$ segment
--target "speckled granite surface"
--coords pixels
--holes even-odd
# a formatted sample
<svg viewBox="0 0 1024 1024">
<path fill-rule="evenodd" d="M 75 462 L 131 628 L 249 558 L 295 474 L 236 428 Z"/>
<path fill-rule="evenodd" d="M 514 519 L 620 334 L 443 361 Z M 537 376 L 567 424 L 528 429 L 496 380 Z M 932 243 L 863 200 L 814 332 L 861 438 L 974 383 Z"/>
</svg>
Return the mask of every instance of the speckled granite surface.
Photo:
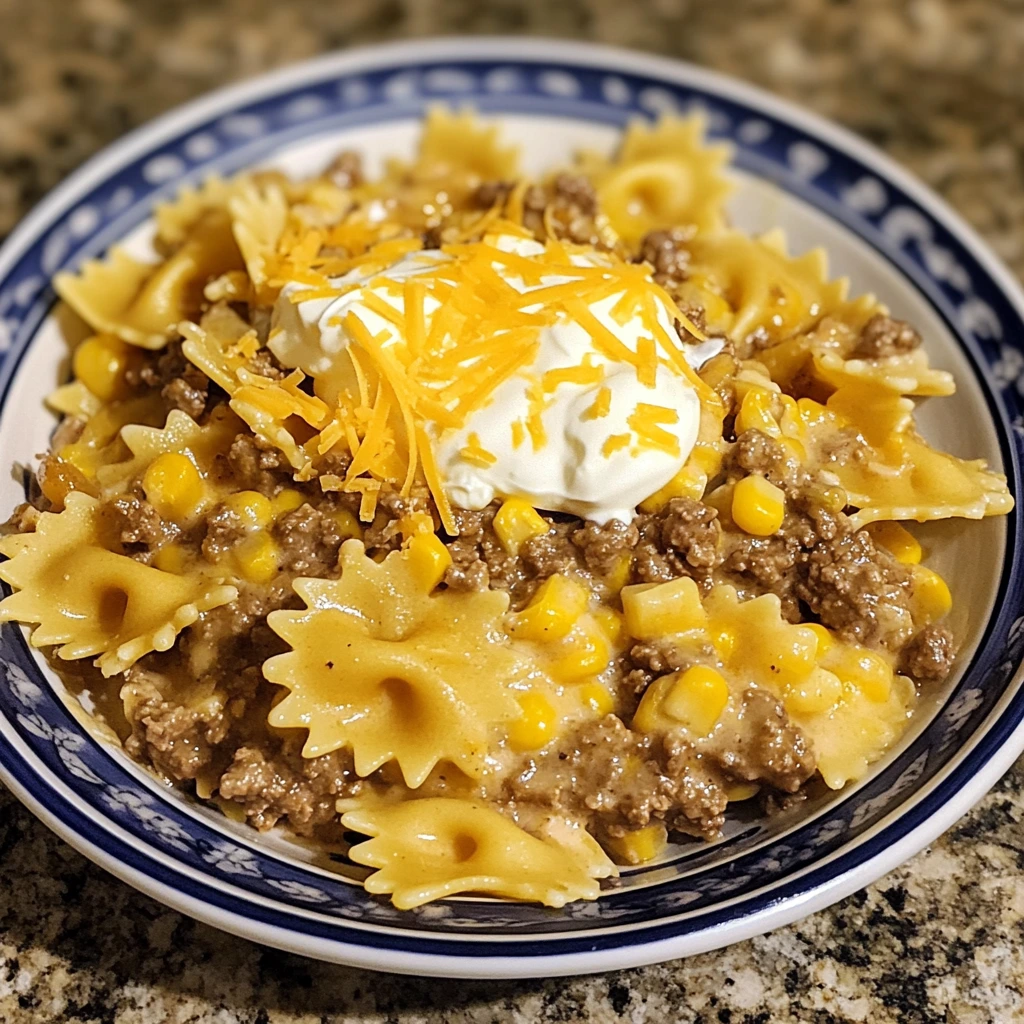
<svg viewBox="0 0 1024 1024">
<path fill-rule="evenodd" d="M 397 979 L 318 964 L 242 942 L 180 917 L 111 878 L 63 845 L 0 788 L 0 1022 L 12 1024 L 70 1021 L 86 1024 L 393 1022 L 404 1024 L 611 1021 L 729 1024 L 868 1022 L 872 1024 L 979 1024 L 1024 1021 L 1024 767 L 1021 762 L 973 813 L 937 843 L 880 883 L 797 925 L 718 953 L 667 965 L 570 981 L 469 984 Z M 733 0 L 488 0 L 0 0 L 0 231 L 7 231 L 35 200 L 96 149 L 154 114 L 221 83 L 326 49 L 386 38 L 460 32 L 517 32 L 590 38 L 681 56 L 764 85 L 853 127 L 905 163 L 946 196 L 1021 275 L 1024 269 L 1024 7 L 1019 0 Z"/>
</svg>

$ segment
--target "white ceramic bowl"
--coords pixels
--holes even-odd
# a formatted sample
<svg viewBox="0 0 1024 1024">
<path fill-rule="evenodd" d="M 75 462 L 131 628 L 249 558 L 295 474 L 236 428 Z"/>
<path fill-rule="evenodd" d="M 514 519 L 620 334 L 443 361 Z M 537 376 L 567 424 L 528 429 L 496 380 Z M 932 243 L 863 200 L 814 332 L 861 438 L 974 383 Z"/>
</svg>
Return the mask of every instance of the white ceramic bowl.
<svg viewBox="0 0 1024 1024">
<path fill-rule="evenodd" d="M 676 62 L 606 48 L 553 42 L 473 39 L 401 44 L 329 56 L 212 95 L 173 112 L 107 149 L 58 188 L 26 219 L 0 252 L 0 451 L 5 462 L 26 461 L 45 448 L 54 423 L 41 403 L 62 372 L 68 348 L 48 280 L 125 237 L 145 249 L 152 204 L 189 182 L 259 163 L 307 173 L 344 146 L 363 150 L 372 168 L 386 155 L 410 151 L 426 103 L 469 104 L 501 120 L 506 136 L 522 145 L 527 170 L 539 171 L 581 147 L 610 149 L 627 118 L 699 106 L 708 112 L 712 133 L 736 143 L 738 190 L 731 206 L 735 222 L 751 232 L 782 225 L 795 252 L 824 244 L 836 274 L 848 274 L 856 291 L 870 290 L 922 330 L 933 363 L 955 372 L 959 393 L 922 409 L 920 420 L 927 436 L 958 455 L 984 456 L 1007 473 L 1018 507 L 1024 298 L 1015 282 L 975 235 L 930 192 L 870 147 L 832 125 L 741 84 Z M 673 847 L 655 863 L 629 870 L 599 901 L 553 910 L 478 899 L 454 899 L 402 914 L 353 882 L 350 865 L 323 860 L 282 834 L 258 835 L 164 787 L 92 731 L 61 684 L 12 626 L 0 631 L 0 778 L 60 836 L 121 878 L 179 910 L 252 939 L 320 958 L 393 971 L 489 978 L 580 973 L 632 966 L 714 948 L 795 920 L 872 881 L 930 841 L 972 805 L 1024 749 L 1024 695 L 1020 694 L 1024 581 L 1016 567 L 1021 531 L 1016 513 L 1002 520 L 932 526 L 936 568 L 953 581 L 958 629 L 968 639 L 955 674 L 926 704 L 906 738 L 860 784 L 767 821 L 735 819 L 720 843 Z M 22 500 L 21 482 L 3 474 L 0 509 Z"/>
</svg>

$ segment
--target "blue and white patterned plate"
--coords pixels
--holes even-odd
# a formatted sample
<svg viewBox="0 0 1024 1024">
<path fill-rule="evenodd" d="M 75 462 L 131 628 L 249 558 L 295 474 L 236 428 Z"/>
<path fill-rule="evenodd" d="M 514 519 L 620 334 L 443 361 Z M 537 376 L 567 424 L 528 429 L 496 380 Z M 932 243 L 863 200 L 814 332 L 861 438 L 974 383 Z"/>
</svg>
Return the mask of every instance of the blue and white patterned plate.
<svg viewBox="0 0 1024 1024">
<path fill-rule="evenodd" d="M 1020 661 L 1024 650 L 1024 579 L 1019 571 L 1020 523 L 1016 512 L 1002 521 L 936 525 L 928 531 L 935 566 L 952 580 L 966 647 L 954 679 L 924 700 L 919 719 L 903 742 L 859 785 L 770 820 L 735 820 L 721 843 L 672 847 L 658 862 L 629 871 L 598 901 L 555 910 L 474 899 L 451 900 L 403 913 L 361 890 L 353 866 L 321 856 L 282 835 L 259 836 L 157 783 L 96 732 L 15 627 L 0 631 L 0 779 L 65 840 L 121 878 L 179 910 L 252 939 L 320 958 L 393 971 L 488 978 L 579 973 L 638 965 L 714 948 L 795 920 L 870 882 L 929 842 L 972 805 L 1024 749 Z M 985 456 L 1007 474 L 1019 509 L 1024 299 L 1019 287 L 978 238 L 931 193 L 865 144 L 842 131 L 750 88 L 679 63 L 603 48 L 550 42 L 478 40 L 401 44 L 327 57 L 212 95 L 135 132 L 79 170 L 32 213 L 0 251 L 0 448 L 4 462 L 27 461 L 44 448 L 53 423 L 41 406 L 67 352 L 55 319 L 50 278 L 126 237 L 143 247 L 152 204 L 190 181 L 260 163 L 309 172 L 342 146 L 359 147 L 375 160 L 411 149 L 424 105 L 439 101 L 472 105 L 502 121 L 507 135 L 522 144 L 527 168 L 536 171 L 582 147 L 608 149 L 627 118 L 701 106 L 709 116 L 712 134 L 736 144 L 738 188 L 731 214 L 744 229 L 786 228 L 794 251 L 824 243 L 834 267 L 922 328 L 933 362 L 956 373 L 959 394 L 923 406 L 920 422 L 930 438 L 960 455 Z M 21 501 L 20 485 L 3 472 L 0 509 Z"/>
</svg>

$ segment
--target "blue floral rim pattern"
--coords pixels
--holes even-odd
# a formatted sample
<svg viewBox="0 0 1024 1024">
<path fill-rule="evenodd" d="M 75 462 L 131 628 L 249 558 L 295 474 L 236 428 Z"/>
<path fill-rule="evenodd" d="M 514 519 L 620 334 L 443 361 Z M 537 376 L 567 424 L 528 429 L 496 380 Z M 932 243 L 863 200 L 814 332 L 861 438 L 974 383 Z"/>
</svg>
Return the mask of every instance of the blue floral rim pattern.
<svg viewBox="0 0 1024 1024">
<path fill-rule="evenodd" d="M 1024 578 L 1014 569 L 1021 544 L 1017 513 L 1009 516 L 1006 565 L 988 632 L 972 664 L 931 726 L 853 795 L 836 800 L 778 840 L 758 825 L 738 830 L 709 858 L 695 853 L 633 874 L 629 885 L 561 911 L 475 900 L 453 900 L 403 914 L 349 881 L 292 861 L 277 849 L 229 831 L 142 776 L 86 732 L 46 681 L 19 630 L 0 629 L 0 775 L 45 807 L 69 833 L 137 872 L 216 908 L 288 932 L 359 946 L 453 957 L 566 955 L 652 942 L 751 916 L 780 901 L 795 900 L 862 864 L 927 820 L 993 757 L 1024 717 L 1024 693 L 1009 689 L 1024 652 Z M 523 49 L 507 60 L 386 61 L 359 73 L 331 72 L 192 123 L 90 188 L 67 187 L 68 199 L 24 242 L 0 285 L 0 414 L 21 360 L 54 302 L 51 275 L 100 253 L 148 216 L 155 200 L 210 173 L 230 173 L 298 140 L 365 124 L 415 118 L 429 102 L 469 103 L 485 112 L 561 117 L 618 125 L 633 117 L 698 106 L 707 112 L 712 134 L 735 143 L 738 164 L 841 221 L 915 283 L 964 346 L 986 393 L 1013 493 L 1020 506 L 1021 392 L 1024 368 L 1021 313 L 959 235 L 900 186 L 843 149 L 793 123 L 788 116 L 701 86 L 582 62 L 530 60 Z M 878 827 L 899 806 L 904 813 Z"/>
</svg>

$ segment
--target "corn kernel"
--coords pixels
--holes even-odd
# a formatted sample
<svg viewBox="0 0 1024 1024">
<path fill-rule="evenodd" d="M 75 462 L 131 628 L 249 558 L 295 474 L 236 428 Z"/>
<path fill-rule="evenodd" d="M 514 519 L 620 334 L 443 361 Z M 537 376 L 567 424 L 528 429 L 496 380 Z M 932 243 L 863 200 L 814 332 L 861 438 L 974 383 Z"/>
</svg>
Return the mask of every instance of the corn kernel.
<svg viewBox="0 0 1024 1024">
<path fill-rule="evenodd" d="M 176 574 L 180 574 L 184 570 L 185 560 L 184 550 L 178 545 L 173 543 L 168 543 L 157 550 L 153 557 L 152 565 L 162 571 Z"/>
<path fill-rule="evenodd" d="M 355 514 L 350 510 L 342 508 L 332 511 L 331 516 L 334 521 L 341 540 L 356 539 L 363 540 L 363 527 Z"/>
<path fill-rule="evenodd" d="M 740 480 L 735 486 L 732 497 L 731 509 L 732 519 L 740 529 L 754 536 L 769 536 L 775 534 L 781 527 L 785 513 L 785 499 L 783 491 L 759 475 L 750 475 Z"/>
<path fill-rule="evenodd" d="M 612 570 L 605 578 L 605 582 L 612 592 L 617 593 L 627 584 L 632 570 L 632 564 L 633 560 L 631 554 L 624 554 L 619 557 L 615 566 Z"/>
<path fill-rule="evenodd" d="M 714 444 L 707 442 L 696 442 L 688 462 L 704 473 L 707 479 L 717 475 L 721 468 L 723 460 L 723 454 Z"/>
<path fill-rule="evenodd" d="M 440 583 L 452 561 L 452 556 L 442 541 L 433 533 L 419 533 L 411 538 L 405 550 L 405 556 L 408 560 L 419 583 L 427 592 L 431 591 Z"/>
<path fill-rule="evenodd" d="M 611 659 L 611 650 L 607 639 L 597 622 L 591 616 L 584 616 L 559 646 L 560 655 L 550 666 L 550 675 L 558 682 L 575 682 L 588 677 L 598 675 L 606 669 Z"/>
<path fill-rule="evenodd" d="M 421 512 L 412 512 L 402 517 L 399 521 L 398 526 L 404 541 L 418 534 L 433 534 L 435 530 L 434 521 L 429 514 Z"/>
<path fill-rule="evenodd" d="M 585 708 L 602 717 L 611 712 L 614 707 L 614 700 L 608 689 L 599 683 L 595 682 L 581 684 L 577 692 Z"/>
<path fill-rule="evenodd" d="M 771 410 L 774 394 L 766 389 L 754 388 L 745 393 L 735 420 L 735 432 L 737 436 L 751 429 L 756 429 L 773 438 L 778 438 L 781 433 L 779 426 Z"/>
<path fill-rule="evenodd" d="M 899 522 L 883 520 L 871 523 L 866 528 L 876 545 L 883 547 L 891 553 L 901 564 L 920 564 L 923 554 L 922 547 L 916 538 L 904 527 Z"/>
<path fill-rule="evenodd" d="M 539 749 L 548 743 L 554 736 L 556 721 L 556 712 L 551 703 L 542 695 L 531 691 L 517 697 L 523 715 L 508 726 L 508 737 L 510 745 L 516 750 L 522 752 Z"/>
<path fill-rule="evenodd" d="M 735 630 L 721 623 L 711 622 L 708 628 L 711 641 L 722 661 L 728 663 L 735 652 L 738 638 Z"/>
<path fill-rule="evenodd" d="M 593 619 L 597 622 L 609 644 L 614 648 L 621 644 L 624 632 L 624 626 L 622 614 L 606 605 L 600 605 L 592 613 Z"/>
<path fill-rule="evenodd" d="M 799 714 L 817 714 L 830 710 L 842 696 L 842 683 L 834 673 L 821 669 L 817 669 L 805 679 L 788 684 L 783 699 L 787 711 Z"/>
<path fill-rule="evenodd" d="M 927 625 L 945 616 L 952 608 L 952 597 L 948 586 L 939 574 L 924 566 L 918 566 L 914 571 L 912 583 L 912 610 L 915 621 Z"/>
<path fill-rule="evenodd" d="M 842 487 L 834 486 L 829 486 L 822 489 L 820 496 L 820 500 L 823 507 L 828 511 L 835 513 L 841 512 L 846 507 L 848 500 L 848 496 L 846 492 Z"/>
<path fill-rule="evenodd" d="M 806 426 L 814 426 L 824 422 L 828 415 L 828 411 L 825 406 L 810 398 L 801 398 L 796 401 L 801 418 Z"/>
<path fill-rule="evenodd" d="M 279 567 L 279 549 L 273 538 L 262 529 L 242 539 L 235 547 L 234 554 L 239 570 L 244 578 L 253 583 L 268 583 L 277 575 Z"/>
<path fill-rule="evenodd" d="M 546 534 L 549 529 L 549 525 L 530 503 L 522 499 L 514 498 L 505 500 L 494 517 L 493 528 L 509 555 L 515 556 L 523 542 L 529 538 Z"/>
<path fill-rule="evenodd" d="M 849 648 L 835 651 L 829 661 L 829 669 L 837 675 L 843 682 L 848 683 L 865 695 L 868 699 L 877 702 L 885 702 L 888 698 L 892 687 L 893 673 L 887 661 L 880 655 L 872 651 L 856 648 Z"/>
<path fill-rule="evenodd" d="M 706 619 L 696 583 L 688 577 L 681 577 L 668 582 L 659 584 L 639 584 L 623 588 L 621 595 L 627 632 L 637 639 L 651 639 L 674 633 L 680 633 L 704 627 Z"/>
<path fill-rule="evenodd" d="M 164 453 L 156 458 L 145 471 L 142 483 L 147 499 L 162 517 L 176 521 L 188 519 L 197 512 L 205 497 L 203 480 L 194 464 L 185 455 L 177 453 Z"/>
<path fill-rule="evenodd" d="M 731 509 L 734 491 L 734 485 L 726 482 L 705 495 L 703 499 L 704 504 L 716 509 L 719 513 L 719 520 L 725 527 L 731 523 Z"/>
<path fill-rule="evenodd" d="M 779 443 L 786 452 L 788 456 L 799 463 L 804 463 L 807 459 L 807 451 L 805 447 L 799 440 L 789 437 L 783 437 L 779 439 Z"/>
<path fill-rule="evenodd" d="M 72 361 L 74 376 L 80 380 L 91 393 L 104 402 L 110 402 L 126 396 L 130 391 L 125 378 L 126 371 L 138 358 L 138 350 L 117 337 L 102 334 L 90 337 L 81 343 L 75 350 Z"/>
<path fill-rule="evenodd" d="M 251 531 L 265 527 L 270 524 L 274 517 L 272 502 L 264 495 L 256 491 L 249 490 L 235 493 L 225 498 L 223 504 L 241 519 L 244 529 Z"/>
<path fill-rule="evenodd" d="M 773 675 L 785 681 L 805 678 L 814 669 L 817 652 L 817 636 L 810 630 L 802 626 L 785 629 L 785 643 L 762 654 L 763 665 Z"/>
<path fill-rule="evenodd" d="M 617 862 L 624 864 L 636 865 L 648 862 L 661 854 L 667 846 L 667 831 L 664 824 L 656 822 L 642 828 L 627 832 L 620 837 L 606 837 L 603 844 Z"/>
<path fill-rule="evenodd" d="M 568 636 L 589 604 L 589 594 L 581 583 L 556 573 L 543 583 L 529 603 L 522 611 L 511 617 L 511 632 L 520 639 L 539 641 L 560 640 Z"/>
<path fill-rule="evenodd" d="M 660 511 L 672 498 L 683 497 L 700 500 L 706 488 L 708 477 L 698 466 L 686 463 L 672 479 L 659 490 L 641 502 L 640 507 L 642 511 L 653 513 Z"/>
<path fill-rule="evenodd" d="M 835 641 L 829 630 L 823 625 L 816 623 L 806 623 L 802 628 L 809 630 L 814 633 L 817 641 L 816 655 L 818 659 L 824 657 L 833 646 Z"/>
<path fill-rule="evenodd" d="M 306 501 L 301 492 L 293 488 L 283 488 L 271 501 L 273 516 L 276 519 L 300 507 Z"/>
<path fill-rule="evenodd" d="M 703 665 L 696 665 L 678 675 L 662 701 L 662 709 L 669 717 L 685 725 L 689 731 L 698 735 L 706 735 L 711 732 L 729 701 L 729 688 L 723 676 L 716 669 Z"/>
<path fill-rule="evenodd" d="M 745 783 L 741 782 L 727 785 L 724 790 L 726 798 L 730 803 L 741 802 L 750 799 L 759 793 L 761 788 L 759 784 L 755 783 Z"/>
</svg>

